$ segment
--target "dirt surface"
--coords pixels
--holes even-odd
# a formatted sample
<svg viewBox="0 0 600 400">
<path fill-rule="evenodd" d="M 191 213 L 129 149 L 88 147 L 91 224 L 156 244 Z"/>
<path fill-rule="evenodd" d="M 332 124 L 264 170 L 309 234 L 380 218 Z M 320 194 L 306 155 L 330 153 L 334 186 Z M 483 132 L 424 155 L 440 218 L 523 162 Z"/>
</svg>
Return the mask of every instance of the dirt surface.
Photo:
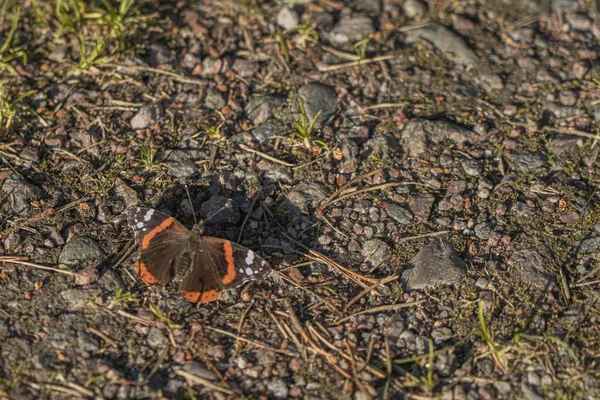
<svg viewBox="0 0 600 400">
<path fill-rule="evenodd" d="M 149 398 L 514 399 L 600 399 L 599 263 L 600 237 L 598 170 L 600 107 L 600 16 L 597 1 L 438 1 L 427 4 L 419 0 L 345 1 L 98 1 L 62 0 L 18 2 L 3 0 L 0 17 L 0 117 L 0 396 L 12 399 L 47 398 L 145 399 Z M 224 293 L 219 300 L 200 306 L 185 301 L 175 286 L 148 286 L 135 273 L 137 251 L 123 211 L 134 206 L 151 207 L 171 215 L 190 228 L 198 217 L 208 234 L 241 243 L 266 258 L 275 271 L 266 279 Z"/>
</svg>

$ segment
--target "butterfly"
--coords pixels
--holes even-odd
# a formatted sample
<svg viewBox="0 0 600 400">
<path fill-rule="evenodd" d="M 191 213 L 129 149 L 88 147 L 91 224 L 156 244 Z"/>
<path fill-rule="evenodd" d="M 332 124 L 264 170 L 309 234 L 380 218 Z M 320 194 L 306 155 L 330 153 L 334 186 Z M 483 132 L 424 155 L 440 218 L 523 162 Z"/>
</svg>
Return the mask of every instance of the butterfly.
<svg viewBox="0 0 600 400">
<path fill-rule="evenodd" d="M 272 271 L 269 264 L 261 257 L 251 250 L 229 240 L 201 235 L 201 226 L 197 224 L 190 230 L 173 218 L 153 209 L 135 207 L 127 210 L 128 222 L 134 232 L 136 242 L 139 246 L 139 257 L 136 263 L 136 270 L 141 279 L 148 284 L 158 283 L 165 285 L 174 280 L 179 282 L 179 287 L 185 299 L 194 303 L 206 303 L 218 299 L 224 290 L 237 287 L 248 281 L 262 278 Z"/>
</svg>

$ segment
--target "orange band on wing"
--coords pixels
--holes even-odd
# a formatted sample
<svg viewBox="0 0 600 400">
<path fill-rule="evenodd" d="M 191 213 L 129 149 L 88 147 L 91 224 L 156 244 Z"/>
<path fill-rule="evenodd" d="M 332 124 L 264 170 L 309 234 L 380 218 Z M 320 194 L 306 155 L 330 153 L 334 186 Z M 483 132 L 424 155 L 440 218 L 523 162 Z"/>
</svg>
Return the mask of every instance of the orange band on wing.
<svg viewBox="0 0 600 400">
<path fill-rule="evenodd" d="M 222 292 L 223 291 L 211 290 L 210 291 L 200 292 L 183 292 L 184 298 L 189 301 L 195 303 L 207 303 L 218 299 Z"/>
<path fill-rule="evenodd" d="M 149 284 L 154 284 L 158 282 L 158 280 L 148 269 L 146 264 L 138 260 L 136 263 L 136 271 L 140 277 L 145 282 Z"/>
<path fill-rule="evenodd" d="M 235 261 L 233 255 L 233 250 L 231 242 L 227 241 L 223 243 L 225 259 L 227 266 L 227 271 L 226 275 L 222 279 L 222 283 L 226 285 L 234 281 L 236 276 Z"/>
<path fill-rule="evenodd" d="M 173 224 L 174 220 L 173 218 L 167 218 L 169 219 L 165 219 L 162 223 L 151 230 L 144 236 L 141 244 L 141 248 L 146 250 L 149 246 L 151 240 L 159 233 L 163 231 Z"/>
</svg>

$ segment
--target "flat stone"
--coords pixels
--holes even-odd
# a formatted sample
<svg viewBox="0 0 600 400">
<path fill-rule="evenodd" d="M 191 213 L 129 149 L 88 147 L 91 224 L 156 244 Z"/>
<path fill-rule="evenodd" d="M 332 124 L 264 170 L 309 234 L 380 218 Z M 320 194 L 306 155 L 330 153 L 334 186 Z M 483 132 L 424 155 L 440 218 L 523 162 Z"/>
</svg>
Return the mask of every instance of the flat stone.
<svg viewBox="0 0 600 400">
<path fill-rule="evenodd" d="M 408 266 L 410 268 L 402 273 L 401 280 L 406 290 L 410 290 L 430 288 L 438 284 L 448 285 L 459 282 L 466 274 L 466 264 L 454 251 L 452 247 L 449 243 L 439 240 L 435 240 L 420 250 L 411 261 Z"/>
<path fill-rule="evenodd" d="M 596 237 L 590 238 L 575 242 L 573 246 L 577 254 L 591 254 L 598 253 L 600 249 L 600 236 Z"/>
<path fill-rule="evenodd" d="M 212 381 L 217 381 L 218 379 L 217 375 L 211 370 L 203 363 L 199 361 L 189 361 L 184 364 L 182 369 L 187 372 L 205 379 Z M 193 385 L 195 382 L 187 380 L 189 385 Z"/>
<path fill-rule="evenodd" d="M 284 380 L 280 378 L 274 378 L 267 382 L 267 389 L 271 392 L 273 397 L 279 399 L 284 399 L 288 397 L 288 388 Z"/>
<path fill-rule="evenodd" d="M 189 177 L 198 172 L 198 167 L 195 163 L 196 155 L 196 151 L 176 150 L 171 151 L 166 159 L 166 162 L 169 166 L 167 173 L 171 176 L 177 178 L 184 178 Z"/>
<path fill-rule="evenodd" d="M 317 118 L 316 125 L 321 125 L 324 123 L 335 113 L 336 109 L 337 96 L 334 88 L 317 82 L 313 82 L 303 86 L 298 90 L 298 94 L 302 101 L 309 121 L 312 121 L 320 111 L 319 117 Z"/>
<path fill-rule="evenodd" d="M 286 100 L 282 98 L 274 96 L 263 96 L 259 97 L 254 97 L 250 100 L 245 108 L 245 112 L 255 125 L 258 125 L 268 120 L 274 116 L 276 109 L 282 106 Z"/>
<path fill-rule="evenodd" d="M 364 243 L 362 250 L 362 254 L 363 258 L 367 260 L 367 265 L 373 268 L 381 266 L 384 262 L 389 261 L 392 255 L 392 252 L 389 246 L 383 241 L 374 239 L 375 240 L 369 240 Z"/>
<path fill-rule="evenodd" d="M 202 204 L 200 210 L 200 214 L 206 223 L 214 225 L 223 224 L 234 224 L 238 222 L 240 218 L 240 212 L 238 204 L 233 200 L 224 196 L 218 195 L 213 195 L 210 199 Z"/>
<path fill-rule="evenodd" d="M 148 333 L 147 338 L 147 343 L 149 347 L 155 349 L 163 347 L 168 342 L 168 338 L 162 330 L 155 327 L 151 327 Z"/>
<path fill-rule="evenodd" d="M 544 166 L 548 159 L 546 155 L 540 152 L 533 152 L 522 151 L 518 152 L 510 153 L 505 153 L 506 159 L 513 165 L 515 169 L 522 172 L 529 173 L 533 172 Z"/>
<path fill-rule="evenodd" d="M 447 143 L 449 141 L 461 147 L 468 142 L 472 142 L 475 137 L 475 133 L 450 122 L 441 120 L 436 121 L 432 121 L 419 118 L 415 118 L 408 122 L 402 131 L 401 136 L 411 156 L 420 156 L 430 150 L 430 145 Z"/>
<path fill-rule="evenodd" d="M 296 11 L 285 6 L 277 13 L 277 24 L 285 29 L 289 29 L 298 26 L 300 19 Z"/>
<path fill-rule="evenodd" d="M 82 236 L 74 239 L 67 243 L 63 248 L 59 256 L 58 261 L 60 265 L 64 265 L 71 268 L 81 266 L 85 263 L 92 261 L 98 260 L 105 257 L 105 253 L 97 242 L 89 237 Z"/>
<path fill-rule="evenodd" d="M 31 206 L 31 202 L 39 199 L 45 194 L 43 190 L 36 186 L 28 182 L 13 175 L 9 178 L 5 180 L 2 186 L 2 192 L 7 195 L 12 209 L 15 213 L 20 214 L 24 213 L 30 210 Z"/>
<path fill-rule="evenodd" d="M 444 54 L 449 53 L 453 54 L 453 61 L 458 64 L 475 67 L 479 67 L 479 60 L 475 53 L 468 47 L 463 39 L 451 30 L 443 26 L 436 24 L 432 24 L 425 27 L 406 32 L 406 43 L 414 43 L 419 40 L 425 40 L 429 42 L 439 51 Z"/>
<path fill-rule="evenodd" d="M 420 194 L 413 195 L 409 201 L 410 210 L 411 209 L 415 216 L 421 220 L 428 220 L 434 203 L 436 198 L 431 194 L 427 193 L 420 193 Z"/>
<path fill-rule="evenodd" d="M 338 44 L 353 43 L 364 39 L 374 32 L 373 20 L 367 16 L 358 16 L 356 17 L 348 17 L 342 18 L 329 34 L 332 40 Z"/>
<path fill-rule="evenodd" d="M 390 204 L 386 207 L 386 211 L 391 218 L 403 225 L 407 225 L 411 223 L 415 216 L 408 210 L 398 205 L 394 204 Z"/>
<path fill-rule="evenodd" d="M 553 275 L 548 272 L 543 265 L 547 265 L 547 263 L 541 255 L 537 251 L 531 250 L 520 250 L 513 254 L 509 262 L 519 275 L 522 282 L 544 290 L 556 290 L 556 281 Z"/>
<path fill-rule="evenodd" d="M 324 185 L 320 183 L 312 182 L 308 183 L 304 182 L 296 186 L 293 191 L 288 194 L 285 200 L 281 203 L 280 207 L 293 214 L 309 214 L 310 211 L 320 206 L 322 201 L 328 196 L 328 192 Z"/>
</svg>

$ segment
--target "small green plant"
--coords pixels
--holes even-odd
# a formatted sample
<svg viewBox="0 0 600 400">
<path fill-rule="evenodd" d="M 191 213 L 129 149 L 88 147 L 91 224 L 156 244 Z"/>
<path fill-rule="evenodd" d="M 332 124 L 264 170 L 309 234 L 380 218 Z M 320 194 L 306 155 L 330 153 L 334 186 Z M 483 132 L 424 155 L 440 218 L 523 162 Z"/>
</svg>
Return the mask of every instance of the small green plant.
<svg viewBox="0 0 600 400">
<path fill-rule="evenodd" d="M 292 145 L 297 137 L 301 138 L 304 142 L 305 147 L 308 149 L 312 148 L 313 144 L 317 144 L 327 149 L 327 144 L 322 141 L 314 139 L 312 137 L 314 126 L 317 120 L 321 113 L 321 111 L 318 112 L 313 119 L 309 123 L 307 116 L 304 105 L 299 98 L 298 101 L 301 111 L 301 121 L 293 121 L 296 129 L 292 134 L 290 140 L 290 145 Z"/>
<path fill-rule="evenodd" d="M 91 67 L 95 67 L 100 65 L 107 61 L 108 57 L 102 55 L 105 50 L 105 43 L 103 38 L 95 36 L 94 39 L 94 46 L 92 50 L 88 53 L 87 47 L 85 41 L 83 34 L 80 34 L 78 43 L 79 51 L 79 63 L 73 68 L 80 71 L 88 71 Z"/>
<path fill-rule="evenodd" d="M 15 51 L 11 51 L 11 46 L 12 40 L 18 24 L 21 7 L 17 7 L 13 18 L 11 27 L 6 38 L 0 47 L 0 67 L 6 68 L 14 71 L 14 68 L 8 63 L 14 60 L 20 58 L 22 59 L 24 63 L 27 63 L 27 55 L 23 50 Z M 6 1 L 3 6 L 1 11 L 2 15 L 6 15 L 7 11 L 8 0 Z"/>
<path fill-rule="evenodd" d="M 57 37 L 62 36 L 65 31 L 75 32 L 79 30 L 81 23 L 86 15 L 87 9 L 86 10 L 87 4 L 82 0 L 57 0 L 54 11 L 54 15 L 59 23 L 59 27 L 55 35 Z"/>
<path fill-rule="evenodd" d="M 434 360 L 435 354 L 432 339 L 429 339 L 428 342 L 429 349 L 428 358 L 428 363 L 427 367 L 428 367 L 427 375 L 420 377 L 421 382 L 425 385 L 429 392 L 433 392 L 434 388 L 433 374 L 434 368 Z"/>
<path fill-rule="evenodd" d="M 295 40 L 299 47 L 305 48 L 308 41 L 318 42 L 319 38 L 318 31 L 311 26 L 310 15 L 303 24 L 296 27 L 290 28 L 284 31 L 282 35 L 286 36 L 293 33 L 298 32 L 299 36 Z"/>
<path fill-rule="evenodd" d="M 150 307 L 151 311 L 154 313 L 158 320 L 166 324 L 169 329 L 176 329 L 180 327 L 181 325 L 173 323 L 171 320 L 164 316 L 164 315 L 158 306 L 151 304 Z"/>
<path fill-rule="evenodd" d="M 360 60 L 364 60 L 366 57 L 366 51 L 367 47 L 374 39 L 374 35 L 372 34 L 366 38 L 355 43 L 354 46 L 356 52 Z"/>
<path fill-rule="evenodd" d="M 116 37 L 119 43 L 119 50 L 124 50 L 126 46 L 125 33 L 128 26 L 140 19 L 139 17 L 132 15 L 135 9 L 135 4 L 136 0 L 121 0 L 117 8 L 110 0 L 102 0 L 105 9 L 96 9 L 93 17 L 98 17 L 98 23 L 107 29 L 110 36 Z"/>
<path fill-rule="evenodd" d="M 273 37 L 278 44 L 279 44 L 280 50 L 283 56 L 286 63 L 289 64 L 290 60 L 289 53 L 286 42 L 284 33 L 275 33 L 274 32 Z"/>
<path fill-rule="evenodd" d="M 159 164 L 156 160 L 157 150 L 153 145 L 148 145 L 142 144 L 140 147 L 140 157 L 141 161 L 138 165 L 144 168 L 148 169 L 153 167 Z"/>
<path fill-rule="evenodd" d="M 502 366 L 501 357 L 511 348 L 500 349 L 495 343 L 492 335 L 489 329 L 485 320 L 484 307 L 483 302 L 479 302 L 479 311 L 478 316 L 481 329 L 480 335 L 489 347 L 491 352 L 494 356 L 495 361 Z"/>
<path fill-rule="evenodd" d="M 0 85 L 0 128 L 4 128 L 6 130 L 10 129 L 18 113 L 18 105 L 27 97 L 32 95 L 37 92 L 34 90 L 30 90 L 21 95 L 14 100 L 10 101 L 7 94 Z"/>
<path fill-rule="evenodd" d="M 123 292 L 122 288 L 117 288 L 115 295 L 111 298 L 110 302 L 106 308 L 111 309 L 122 303 L 125 303 L 131 301 L 137 300 L 137 295 L 129 292 Z"/>
</svg>

